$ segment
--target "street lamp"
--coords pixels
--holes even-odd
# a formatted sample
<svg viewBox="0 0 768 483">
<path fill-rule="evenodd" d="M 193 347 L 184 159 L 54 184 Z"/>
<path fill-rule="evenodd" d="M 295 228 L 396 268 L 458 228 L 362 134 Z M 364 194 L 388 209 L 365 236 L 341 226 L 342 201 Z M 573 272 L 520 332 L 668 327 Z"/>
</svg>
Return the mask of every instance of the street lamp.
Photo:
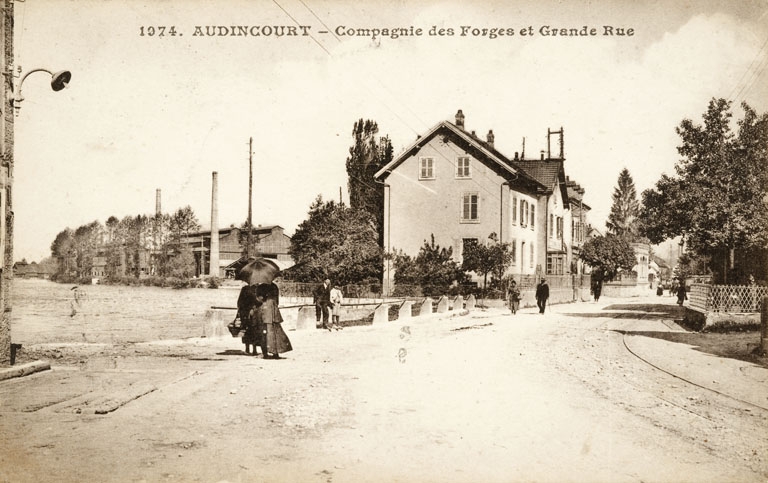
<svg viewBox="0 0 768 483">
<path fill-rule="evenodd" d="M 36 72 L 45 72 L 51 75 L 51 87 L 53 91 L 57 92 L 65 88 L 71 80 L 71 72 L 65 70 L 54 73 L 47 69 L 43 68 L 36 68 L 29 71 L 21 77 L 21 79 L 18 85 L 18 90 L 15 96 L 12 100 L 17 116 L 21 106 L 21 103 L 24 99 L 22 95 L 22 87 L 24 82 L 29 75 Z"/>
</svg>

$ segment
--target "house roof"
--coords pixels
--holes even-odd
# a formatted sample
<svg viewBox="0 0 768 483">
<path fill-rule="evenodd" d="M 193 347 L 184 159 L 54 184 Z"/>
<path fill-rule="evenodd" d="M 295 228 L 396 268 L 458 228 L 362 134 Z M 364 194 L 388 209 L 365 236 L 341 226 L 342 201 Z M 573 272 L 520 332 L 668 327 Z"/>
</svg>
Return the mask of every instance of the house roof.
<svg viewBox="0 0 768 483">
<path fill-rule="evenodd" d="M 591 207 L 587 204 L 583 202 L 583 196 L 585 193 L 585 189 L 578 184 L 578 183 L 566 176 L 566 184 L 568 196 L 569 200 L 573 203 L 578 203 L 580 207 L 587 210 L 591 210 Z"/>
<path fill-rule="evenodd" d="M 501 175 L 511 180 L 518 179 L 534 184 L 539 189 L 547 187 L 520 169 L 516 162 L 509 159 L 493 147 L 490 143 L 483 141 L 473 134 L 468 132 L 448 121 L 442 121 L 430 129 L 425 135 L 419 137 L 401 153 L 390 162 L 375 173 L 374 178 L 379 179 L 385 179 L 390 173 L 411 156 L 413 152 L 418 150 L 432 138 L 442 131 L 446 131 L 475 150 L 476 157 L 482 161 L 486 161 L 499 170 Z"/>
<path fill-rule="evenodd" d="M 545 159 L 522 159 L 516 160 L 518 166 L 541 184 L 546 187 L 547 193 L 552 193 L 557 185 L 560 189 L 565 207 L 569 205 L 569 194 L 567 188 L 567 182 L 564 169 L 564 159 L 557 159 L 547 158 Z"/>
</svg>

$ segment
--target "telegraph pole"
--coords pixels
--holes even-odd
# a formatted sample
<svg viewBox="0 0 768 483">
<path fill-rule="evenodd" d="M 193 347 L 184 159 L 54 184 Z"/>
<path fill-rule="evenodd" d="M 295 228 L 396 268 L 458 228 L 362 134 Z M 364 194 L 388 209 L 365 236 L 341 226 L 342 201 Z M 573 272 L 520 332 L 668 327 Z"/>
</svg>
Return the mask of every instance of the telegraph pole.
<svg viewBox="0 0 768 483">
<path fill-rule="evenodd" d="M 248 224 L 247 242 L 246 249 L 246 258 L 250 257 L 251 253 L 252 233 L 252 185 L 253 181 L 252 168 L 253 163 L 252 156 L 253 153 L 252 148 L 252 142 L 253 140 L 251 136 L 249 139 L 249 177 L 248 212 L 247 224 Z"/>
</svg>

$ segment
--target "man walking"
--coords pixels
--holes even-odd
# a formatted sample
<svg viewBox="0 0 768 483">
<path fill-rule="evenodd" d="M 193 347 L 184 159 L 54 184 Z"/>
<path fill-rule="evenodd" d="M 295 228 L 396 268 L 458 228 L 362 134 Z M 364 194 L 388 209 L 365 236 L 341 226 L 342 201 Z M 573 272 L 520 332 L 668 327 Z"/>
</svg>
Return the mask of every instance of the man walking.
<svg viewBox="0 0 768 483">
<path fill-rule="evenodd" d="M 546 279 L 542 278 L 540 282 L 537 286 L 535 295 L 539 309 L 539 314 L 544 314 L 548 298 L 549 298 L 549 287 L 547 283 L 546 284 Z"/>
<path fill-rule="evenodd" d="M 316 300 L 322 314 L 322 327 L 325 329 L 331 330 L 329 323 L 329 309 L 330 301 L 331 283 L 329 279 L 325 279 L 322 286 L 319 287 L 316 293 Z"/>
</svg>

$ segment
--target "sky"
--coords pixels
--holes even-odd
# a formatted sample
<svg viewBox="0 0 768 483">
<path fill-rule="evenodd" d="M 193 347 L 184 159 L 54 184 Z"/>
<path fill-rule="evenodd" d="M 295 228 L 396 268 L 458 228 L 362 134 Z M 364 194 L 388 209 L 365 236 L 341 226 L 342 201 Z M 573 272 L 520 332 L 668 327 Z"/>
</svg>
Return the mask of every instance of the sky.
<svg viewBox="0 0 768 483">
<path fill-rule="evenodd" d="M 768 0 L 712 1 L 410 1 L 366 2 L 339 0 L 161 1 L 28 0 L 15 2 L 15 65 L 23 74 L 35 68 L 72 71 L 71 83 L 61 92 L 52 92 L 47 73 L 34 72 L 23 83 L 23 101 L 15 121 L 14 258 L 38 261 L 50 254 L 50 244 L 61 230 L 108 218 L 154 213 L 156 189 L 160 189 L 164 213 L 190 205 L 204 226 L 211 222 L 211 172 L 218 172 L 219 226 L 239 225 L 247 219 L 249 138 L 253 138 L 253 223 L 281 225 L 289 236 L 304 219 L 314 198 L 347 200 L 345 164 L 356 119 L 372 119 L 392 141 L 396 155 L 433 126 L 463 110 L 466 128 L 483 136 L 492 128 L 496 147 L 510 158 L 525 145 L 526 157 L 545 149 L 547 129 L 564 129 L 565 173 L 585 188 L 591 224 L 603 229 L 620 170 L 628 167 L 639 193 L 653 186 L 662 173 L 672 174 L 678 157 L 676 128 L 685 117 L 699 123 L 712 97 L 730 99 L 738 119 L 742 100 L 761 113 L 768 111 Z M 356 29 L 412 28 L 414 36 L 354 35 Z M 251 35 L 197 36 L 208 28 L 245 26 Z M 585 27 L 597 35 L 555 37 L 547 32 Z M 297 36 L 275 36 L 276 26 L 296 26 Z M 491 38 L 482 31 L 493 27 L 512 34 Z M 433 28 L 453 31 L 453 35 L 429 35 Z"/>
</svg>

